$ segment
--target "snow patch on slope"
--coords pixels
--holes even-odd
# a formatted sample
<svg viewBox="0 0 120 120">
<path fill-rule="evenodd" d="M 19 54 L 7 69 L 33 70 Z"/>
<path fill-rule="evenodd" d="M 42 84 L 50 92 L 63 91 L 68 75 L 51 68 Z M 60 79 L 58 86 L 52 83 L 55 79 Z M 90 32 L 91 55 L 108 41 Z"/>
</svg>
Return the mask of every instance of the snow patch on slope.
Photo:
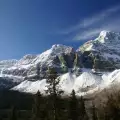
<svg viewBox="0 0 120 120">
<path fill-rule="evenodd" d="M 12 89 L 13 90 L 17 90 L 21 92 L 34 93 L 35 93 L 39 90 L 43 93 L 44 93 L 46 89 L 46 84 L 47 86 L 46 81 L 44 78 L 43 80 L 39 81 L 40 80 L 36 81 L 32 82 L 33 81 L 27 81 L 29 80 L 24 81 L 17 86 Z"/>
<path fill-rule="evenodd" d="M 61 90 L 62 88 L 65 92 L 70 93 L 72 91 L 74 83 L 75 83 L 76 75 L 75 74 L 67 73 L 61 76 L 60 77 L 60 82 Z"/>
<path fill-rule="evenodd" d="M 99 90 L 103 90 L 105 88 L 109 87 L 114 83 L 120 83 L 120 69 L 118 70 L 116 70 L 110 73 L 103 73 L 103 75 L 98 75 L 91 72 L 84 72 L 79 76 L 74 75 L 76 74 L 71 73 L 67 73 L 63 75 L 62 75 L 58 78 L 60 78 L 60 83 L 61 89 L 62 89 L 66 92 L 64 93 L 70 94 L 73 88 L 77 93 L 77 95 L 84 95 L 90 93 L 92 93 Z M 13 90 L 17 90 L 22 92 L 35 93 L 39 90 L 43 93 L 45 93 L 46 87 L 47 83 L 46 85 L 46 81 L 44 78 L 43 80 L 33 81 L 35 82 L 31 81 L 24 81 L 18 85 L 11 89 Z"/>
<path fill-rule="evenodd" d="M 101 82 L 102 79 L 101 76 L 93 74 L 94 73 L 89 72 L 85 72 L 81 74 L 81 75 L 76 78 L 75 83 L 73 88 L 76 90 L 79 90 L 79 88 L 85 89 L 86 88 L 87 89 L 89 87 L 93 87 L 91 88 L 98 86 Z"/>
</svg>

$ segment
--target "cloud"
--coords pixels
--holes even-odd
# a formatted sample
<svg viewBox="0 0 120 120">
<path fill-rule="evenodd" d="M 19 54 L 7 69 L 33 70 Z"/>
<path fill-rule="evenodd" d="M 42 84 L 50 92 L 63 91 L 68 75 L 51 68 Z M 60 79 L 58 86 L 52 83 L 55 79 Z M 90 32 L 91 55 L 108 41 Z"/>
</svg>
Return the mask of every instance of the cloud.
<svg viewBox="0 0 120 120">
<path fill-rule="evenodd" d="M 93 16 L 85 18 L 85 19 L 80 21 L 78 24 L 73 26 L 68 29 L 65 30 L 61 32 L 61 34 L 65 34 L 68 35 L 72 33 L 76 33 L 75 34 L 72 40 L 81 40 L 90 39 L 95 36 L 97 36 L 95 35 L 101 32 L 99 31 L 106 30 L 113 31 L 120 30 L 119 26 L 118 26 L 120 23 L 120 22 L 116 20 L 120 18 L 113 17 L 114 13 L 118 12 L 120 10 L 120 6 L 114 6 L 114 7 L 104 10 L 101 12 Z"/>
<path fill-rule="evenodd" d="M 107 22 L 102 25 L 101 25 L 98 27 L 96 27 L 92 29 L 86 29 L 82 32 L 81 33 L 77 33 L 73 38 L 72 40 L 76 41 L 75 40 L 77 41 L 80 40 L 84 40 L 88 39 L 88 40 L 94 37 L 100 33 L 100 32 L 104 30 L 111 31 L 119 32 L 120 30 L 120 25 L 119 27 L 120 21 L 119 20 L 120 18 L 114 18 L 114 20 Z"/>
<path fill-rule="evenodd" d="M 79 33 L 72 39 L 74 40 L 83 40 L 94 37 L 96 34 L 100 33 L 101 29 L 91 29 L 93 30 L 88 30 L 83 32 L 79 34 Z"/>
<path fill-rule="evenodd" d="M 120 10 L 120 6 L 114 6 L 113 8 L 109 8 L 109 9 L 103 11 L 97 15 L 93 16 L 89 18 L 84 19 L 80 24 L 79 26 L 82 27 L 88 27 L 100 21 L 105 19 L 105 18 L 109 16 L 115 12 L 118 12 L 116 11 Z"/>
</svg>

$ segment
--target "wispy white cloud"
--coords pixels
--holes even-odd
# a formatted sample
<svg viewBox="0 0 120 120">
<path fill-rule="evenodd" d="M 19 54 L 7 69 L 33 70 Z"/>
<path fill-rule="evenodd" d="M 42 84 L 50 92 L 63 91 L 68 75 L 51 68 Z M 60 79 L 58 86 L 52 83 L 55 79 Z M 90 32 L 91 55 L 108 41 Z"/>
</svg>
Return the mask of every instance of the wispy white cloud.
<svg viewBox="0 0 120 120">
<path fill-rule="evenodd" d="M 100 21 L 106 19 L 104 18 L 108 17 L 115 12 L 118 12 L 116 11 L 120 10 L 120 6 L 114 6 L 114 7 L 107 9 L 96 15 L 89 17 L 91 18 L 86 18 L 81 22 L 79 26 L 82 27 L 88 27 Z"/>
<path fill-rule="evenodd" d="M 103 12 L 97 13 L 97 14 L 86 18 L 82 20 L 76 25 L 72 26 L 69 28 L 60 32 L 62 34 L 67 34 L 71 33 L 80 29 L 86 28 L 92 25 L 94 25 L 94 24 L 106 19 L 108 17 L 114 13 L 120 10 L 120 6 L 114 6 L 114 7 L 101 11 Z"/>
<path fill-rule="evenodd" d="M 120 30 L 120 25 L 119 27 L 120 21 L 119 20 L 120 18 L 115 18 L 115 19 L 109 22 L 107 22 L 102 25 L 98 27 L 96 27 L 92 29 L 86 29 L 81 33 L 77 33 L 73 38 L 73 40 L 81 40 L 90 39 L 94 37 L 98 34 L 103 30 L 112 31 L 119 32 Z"/>
<path fill-rule="evenodd" d="M 88 17 L 83 20 L 81 20 L 78 24 L 73 26 L 68 29 L 65 30 L 60 33 L 62 34 L 66 34 L 68 35 L 72 33 L 76 33 L 75 34 L 72 40 L 81 40 L 90 39 L 95 36 L 103 30 L 113 31 L 117 31 L 119 30 L 120 32 L 120 28 L 119 26 L 120 22 L 119 19 L 120 21 L 120 16 L 114 16 L 114 14 L 118 12 L 119 10 L 120 12 L 120 6 L 112 6 L 114 7 L 104 10 L 101 12 L 95 15 Z"/>
<path fill-rule="evenodd" d="M 72 39 L 75 40 L 83 40 L 94 37 L 94 36 L 100 32 L 102 30 L 98 29 L 94 29 L 90 30 L 87 30 L 81 33 L 79 33 Z"/>
</svg>

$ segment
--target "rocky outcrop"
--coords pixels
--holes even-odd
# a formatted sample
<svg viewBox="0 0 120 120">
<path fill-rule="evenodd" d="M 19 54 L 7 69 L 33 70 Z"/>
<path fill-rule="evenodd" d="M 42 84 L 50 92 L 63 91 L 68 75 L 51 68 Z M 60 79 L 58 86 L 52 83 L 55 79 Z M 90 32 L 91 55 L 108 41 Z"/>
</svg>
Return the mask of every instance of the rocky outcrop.
<svg viewBox="0 0 120 120">
<path fill-rule="evenodd" d="M 52 48 L 46 51 L 39 55 L 27 55 L 22 58 L 23 59 L 18 60 L 18 62 L 14 65 L 3 70 L 2 73 L 4 74 L 16 76 L 21 76 L 26 78 L 24 79 L 38 79 L 38 75 L 40 80 L 41 79 L 45 78 L 48 67 L 54 67 L 59 74 L 60 72 L 60 74 L 68 72 L 69 68 L 73 68 L 74 66 L 74 62 L 76 54 L 76 53 L 73 48 L 68 46 L 57 44 L 58 45 L 53 45 Z"/>
<path fill-rule="evenodd" d="M 120 33 L 116 33 L 107 31 L 102 31 L 99 36 L 95 40 L 91 40 L 87 42 L 81 46 L 80 47 L 77 51 L 82 54 L 82 63 L 84 67 L 93 68 L 100 70 L 113 70 L 117 68 L 120 68 L 119 62 L 120 64 Z"/>
<path fill-rule="evenodd" d="M 42 79 L 46 77 L 46 72 L 49 67 L 54 67 L 59 74 L 67 73 L 70 70 L 79 74 L 82 72 L 81 69 L 82 68 L 88 68 L 93 69 L 96 71 L 112 71 L 117 68 L 120 68 L 120 34 L 118 33 L 110 32 L 106 31 L 102 31 L 98 37 L 94 40 L 91 40 L 82 45 L 76 52 L 72 47 L 58 44 L 54 45 L 48 50 L 38 55 L 27 55 L 17 61 L 18 60 L 12 61 L 14 60 L 8 61 L 0 61 L 0 64 L 1 74 L 6 75 L 17 76 L 25 78 L 23 79 L 35 80 Z"/>
</svg>

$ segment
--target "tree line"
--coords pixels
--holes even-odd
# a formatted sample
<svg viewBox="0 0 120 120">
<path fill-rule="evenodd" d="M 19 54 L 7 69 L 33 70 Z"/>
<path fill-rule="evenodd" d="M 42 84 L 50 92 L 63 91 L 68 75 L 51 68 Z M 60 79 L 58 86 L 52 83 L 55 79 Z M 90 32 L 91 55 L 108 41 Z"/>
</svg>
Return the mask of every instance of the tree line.
<svg viewBox="0 0 120 120">
<path fill-rule="evenodd" d="M 56 71 L 53 69 L 49 69 L 47 75 L 47 90 L 45 91 L 47 95 L 47 96 L 42 95 L 40 91 L 37 92 L 34 96 L 34 103 L 32 107 L 31 118 L 28 119 L 33 120 L 119 120 L 120 118 L 120 108 L 119 104 L 120 96 L 119 94 L 116 101 L 113 96 L 109 95 L 107 100 L 104 107 L 104 105 L 102 105 L 98 107 L 93 100 L 89 100 L 91 101 L 91 103 L 90 107 L 85 107 L 88 105 L 86 101 L 82 96 L 78 98 L 76 95 L 75 90 L 72 90 L 72 91 L 69 97 L 64 97 L 61 95 L 65 92 L 62 90 L 61 91 L 60 83 L 59 85 L 60 80 L 58 76 Z M 16 107 L 12 107 L 10 117 L 9 119 L 12 120 L 16 120 L 20 119 L 17 117 L 17 109 L 14 108 Z"/>
</svg>

